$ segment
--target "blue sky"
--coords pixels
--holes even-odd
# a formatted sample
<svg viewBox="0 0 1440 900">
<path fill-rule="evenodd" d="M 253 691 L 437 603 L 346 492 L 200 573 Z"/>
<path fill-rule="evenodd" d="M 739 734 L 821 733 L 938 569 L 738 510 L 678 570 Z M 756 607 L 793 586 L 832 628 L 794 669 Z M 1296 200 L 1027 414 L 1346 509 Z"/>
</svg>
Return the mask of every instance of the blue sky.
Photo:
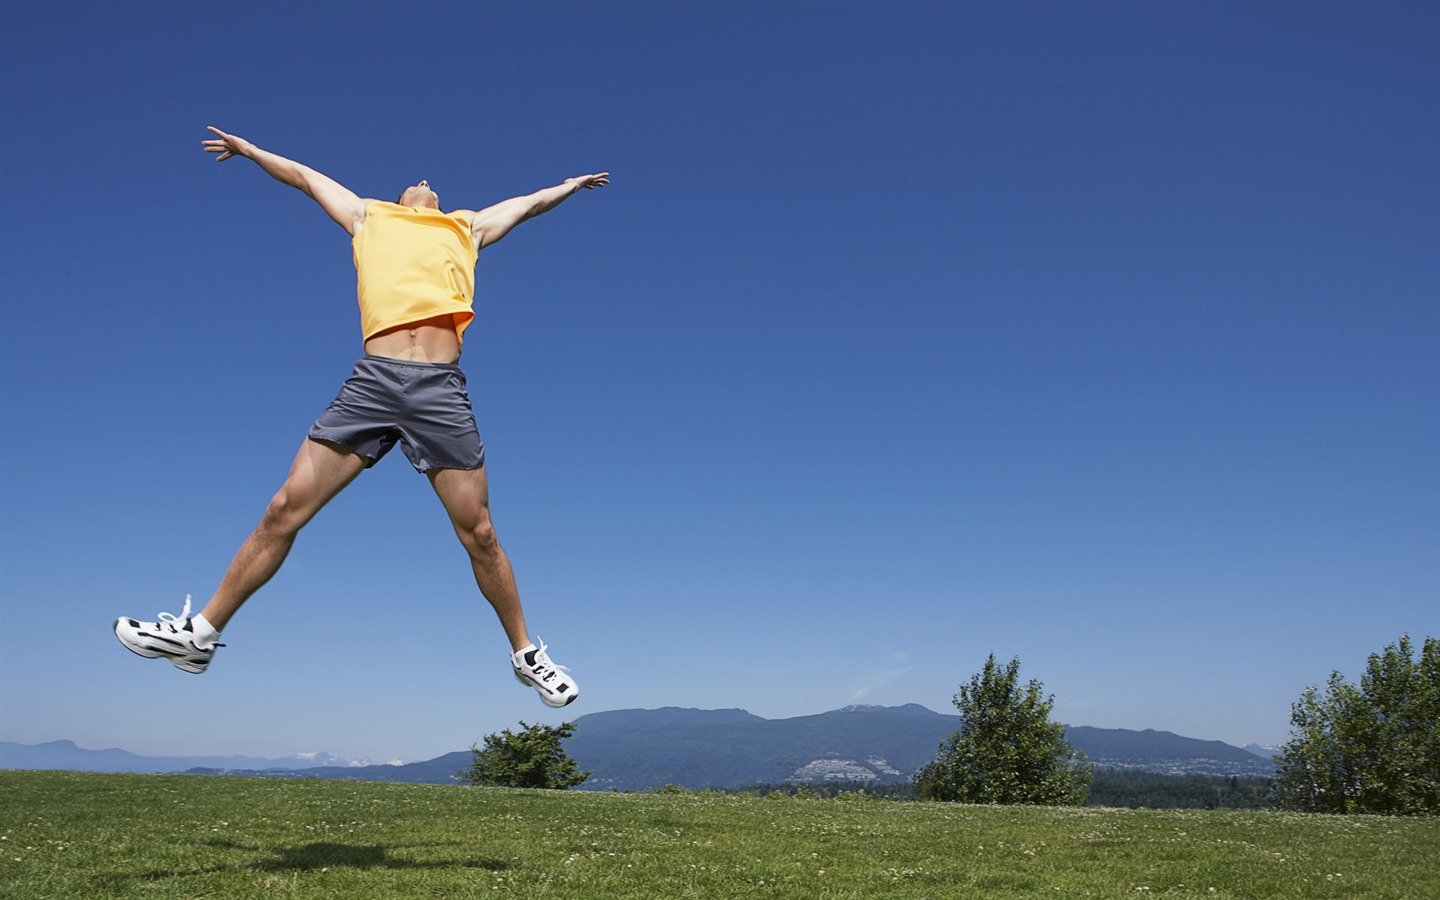
<svg viewBox="0 0 1440 900">
<path fill-rule="evenodd" d="M 1166 730 L 1238 743 L 1284 739 L 1291 702 L 1335 668 L 1357 678 L 1367 656 L 1399 637 L 1440 633 L 1440 77 L 1440 6 L 1420 3 L 9 4 L 0 7 L 0 295 L 3 299 L 3 583 L 0 587 L 0 737 L 165 754 L 314 752 L 413 761 L 464 748 L 502 727 L 624 707 L 740 707 L 776 719 L 858 703 L 919 703 L 940 711 L 992 650 L 1054 693 L 1056 718 L 1073 724 Z M 111 621 L 205 601 L 360 350 L 349 239 L 316 206 L 241 159 L 218 165 L 199 148 L 209 123 L 320 169 L 363 195 L 385 198 L 426 177 L 446 208 L 481 206 L 583 173 L 610 170 L 613 186 L 579 196 L 483 253 L 464 363 L 488 452 L 495 523 L 515 565 L 531 624 L 582 683 L 582 702 L 556 714 L 509 678 L 502 635 L 426 482 L 396 454 L 355 483 L 302 534 L 288 564 L 233 622 L 211 672 L 199 678 L 128 655 L 110 633 Z"/>
</svg>

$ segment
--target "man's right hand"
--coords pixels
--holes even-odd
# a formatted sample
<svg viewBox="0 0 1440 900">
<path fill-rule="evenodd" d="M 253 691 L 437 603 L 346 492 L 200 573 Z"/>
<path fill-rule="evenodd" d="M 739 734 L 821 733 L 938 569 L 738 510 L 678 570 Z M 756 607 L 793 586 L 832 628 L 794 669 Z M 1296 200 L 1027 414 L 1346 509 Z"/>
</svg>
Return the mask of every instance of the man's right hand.
<svg viewBox="0 0 1440 900">
<path fill-rule="evenodd" d="M 609 184 L 608 172 L 578 176 L 566 179 L 564 184 L 569 185 L 573 185 L 580 189 L 593 189 L 599 187 L 603 187 Z"/>
<path fill-rule="evenodd" d="M 217 155 L 216 160 L 222 162 L 234 156 L 242 156 L 250 159 L 273 178 L 304 192 L 319 204 L 327 214 L 353 236 L 362 227 L 370 201 L 360 198 L 348 189 L 310 167 L 257 147 L 247 140 L 224 132 L 213 126 L 206 126 L 217 138 L 203 141 L 204 151 Z"/>
<path fill-rule="evenodd" d="M 220 154 L 215 161 L 222 162 L 234 156 L 252 157 L 256 146 L 244 139 L 237 136 L 228 134 L 213 126 L 207 126 L 208 130 L 217 135 L 218 139 L 204 140 L 202 144 L 206 153 Z"/>
</svg>

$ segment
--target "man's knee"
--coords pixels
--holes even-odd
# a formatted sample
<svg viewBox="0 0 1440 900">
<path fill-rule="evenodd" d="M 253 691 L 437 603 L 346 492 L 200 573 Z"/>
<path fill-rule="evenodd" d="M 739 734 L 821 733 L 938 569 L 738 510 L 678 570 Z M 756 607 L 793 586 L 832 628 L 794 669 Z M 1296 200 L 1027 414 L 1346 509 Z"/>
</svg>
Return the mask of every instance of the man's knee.
<svg viewBox="0 0 1440 900">
<path fill-rule="evenodd" d="M 281 488 L 270 501 L 261 520 L 260 529 L 281 535 L 292 536 L 300 530 L 308 519 L 308 512 L 299 504 L 294 491 L 287 485 Z"/>
<path fill-rule="evenodd" d="M 488 514 L 482 514 L 475 523 L 457 532 L 463 545 L 472 556 L 489 556 L 495 554 L 500 547 L 497 535 Z"/>
</svg>

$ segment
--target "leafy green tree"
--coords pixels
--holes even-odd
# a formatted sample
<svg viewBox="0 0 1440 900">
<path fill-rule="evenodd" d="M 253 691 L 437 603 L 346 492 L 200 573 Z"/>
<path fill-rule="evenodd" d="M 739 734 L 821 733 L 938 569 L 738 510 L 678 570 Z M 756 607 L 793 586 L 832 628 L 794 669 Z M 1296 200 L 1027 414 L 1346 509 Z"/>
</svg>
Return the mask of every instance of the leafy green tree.
<svg viewBox="0 0 1440 900">
<path fill-rule="evenodd" d="M 1273 802 L 1284 809 L 1321 812 L 1414 815 L 1440 815 L 1440 640 L 1427 636 L 1417 662 L 1409 636 L 1371 656 L 1358 686 L 1347 682 L 1338 671 L 1332 673 L 1323 696 L 1317 686 L 1309 686 L 1291 709 L 1292 734 L 1277 760 L 1278 774 Z"/>
<path fill-rule="evenodd" d="M 1085 802 L 1093 769 L 1082 753 L 1069 743 L 1060 724 L 1049 721 L 1054 697 L 1043 695 L 1043 686 L 1036 680 L 1020 685 L 1018 656 L 1002 668 L 991 653 L 982 672 L 973 675 L 968 686 L 962 685 L 953 702 L 963 715 L 961 728 L 940 744 L 938 757 L 915 774 L 916 799 L 1003 804 L 1081 805 Z"/>
<path fill-rule="evenodd" d="M 515 733 L 508 728 L 499 733 L 484 737 L 484 750 L 472 745 L 473 760 L 470 768 L 457 776 L 469 784 L 523 788 L 567 789 L 582 784 L 592 773 L 578 771 L 578 765 L 560 745 L 563 740 L 572 736 L 576 728 L 575 723 L 564 723 L 559 726 L 531 725 L 520 721 L 521 730 Z"/>
</svg>

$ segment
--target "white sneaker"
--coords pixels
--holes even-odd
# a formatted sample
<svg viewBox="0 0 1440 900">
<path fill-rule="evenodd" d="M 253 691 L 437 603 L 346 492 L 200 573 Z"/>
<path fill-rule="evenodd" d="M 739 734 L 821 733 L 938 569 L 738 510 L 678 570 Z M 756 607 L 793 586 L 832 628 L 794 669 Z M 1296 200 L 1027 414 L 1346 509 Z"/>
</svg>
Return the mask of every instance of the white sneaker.
<svg viewBox="0 0 1440 900">
<path fill-rule="evenodd" d="M 114 628 L 116 636 L 126 648 L 141 656 L 149 658 L 167 658 L 175 666 L 185 672 L 200 674 L 206 670 L 216 648 L 224 645 L 217 642 L 203 648 L 195 645 L 193 625 L 190 620 L 191 596 L 187 595 L 182 613 L 179 617 L 164 612 L 158 613 L 158 622 L 144 622 L 126 617 L 117 618 Z"/>
<path fill-rule="evenodd" d="M 564 707 L 578 698 L 579 693 L 578 686 L 565 667 L 554 664 L 548 656 L 546 644 L 537 637 L 538 647 L 534 644 L 512 654 L 511 659 L 515 677 L 520 683 L 535 688 L 546 705 L 555 708 Z"/>
</svg>

